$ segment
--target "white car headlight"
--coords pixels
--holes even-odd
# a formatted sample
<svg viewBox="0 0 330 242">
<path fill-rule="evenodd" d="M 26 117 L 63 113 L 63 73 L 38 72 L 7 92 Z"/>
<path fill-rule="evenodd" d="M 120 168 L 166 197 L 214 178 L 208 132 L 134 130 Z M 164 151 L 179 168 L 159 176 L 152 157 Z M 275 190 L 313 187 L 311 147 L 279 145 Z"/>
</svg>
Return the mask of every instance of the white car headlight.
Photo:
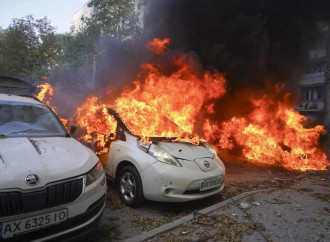
<svg viewBox="0 0 330 242">
<path fill-rule="evenodd" d="M 140 142 L 137 143 L 139 144 L 137 144 L 139 148 L 147 153 L 152 156 L 159 161 L 167 164 L 176 166 L 181 167 L 183 167 L 182 166 L 176 158 L 163 149 L 153 144 L 148 144 Z"/>
<path fill-rule="evenodd" d="M 103 173 L 103 167 L 100 161 L 98 161 L 98 163 L 87 173 L 86 174 L 86 186 L 90 185 L 91 184 L 97 180 L 99 178 L 100 178 Z"/>
<path fill-rule="evenodd" d="M 211 145 L 209 143 L 205 142 L 206 143 L 203 143 L 205 147 L 209 150 L 212 155 L 212 158 L 216 157 L 217 155 L 216 151 L 215 151 Z"/>
</svg>

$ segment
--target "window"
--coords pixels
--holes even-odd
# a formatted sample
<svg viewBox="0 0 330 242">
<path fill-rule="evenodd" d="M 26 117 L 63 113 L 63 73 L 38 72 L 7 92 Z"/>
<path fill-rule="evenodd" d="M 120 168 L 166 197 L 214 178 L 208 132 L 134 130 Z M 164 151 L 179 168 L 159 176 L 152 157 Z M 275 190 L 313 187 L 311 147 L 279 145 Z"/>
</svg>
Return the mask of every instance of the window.
<svg viewBox="0 0 330 242">
<path fill-rule="evenodd" d="M 303 89 L 303 90 L 305 101 L 323 101 L 324 99 L 324 89 L 323 91 L 322 87 L 316 87 L 312 88 L 307 88 Z"/>
</svg>

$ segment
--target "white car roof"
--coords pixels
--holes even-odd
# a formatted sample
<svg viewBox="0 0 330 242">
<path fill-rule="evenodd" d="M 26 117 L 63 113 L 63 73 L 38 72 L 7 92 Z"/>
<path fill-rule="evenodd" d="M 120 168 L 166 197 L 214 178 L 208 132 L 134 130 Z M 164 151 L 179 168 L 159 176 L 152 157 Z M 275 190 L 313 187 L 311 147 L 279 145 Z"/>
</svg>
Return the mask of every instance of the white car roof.
<svg viewBox="0 0 330 242">
<path fill-rule="evenodd" d="M 8 94 L 4 94 L 0 93 L 0 101 L 15 102 L 20 102 L 28 104 L 38 104 L 36 105 L 44 104 L 39 101 L 32 98 L 34 97 L 29 97 L 19 96 Z"/>
</svg>

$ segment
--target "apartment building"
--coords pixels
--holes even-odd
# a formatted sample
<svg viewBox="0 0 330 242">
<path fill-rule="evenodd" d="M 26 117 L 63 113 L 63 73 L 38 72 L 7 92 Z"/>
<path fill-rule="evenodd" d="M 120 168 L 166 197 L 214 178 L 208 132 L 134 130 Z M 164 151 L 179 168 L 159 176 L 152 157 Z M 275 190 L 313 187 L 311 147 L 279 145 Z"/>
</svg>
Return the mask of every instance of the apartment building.
<svg viewBox="0 0 330 242">
<path fill-rule="evenodd" d="M 311 123 L 317 123 L 325 125 L 330 130 L 330 27 L 328 24 L 320 23 L 319 28 L 321 33 L 319 39 L 312 48 L 309 49 L 310 62 L 309 67 L 298 83 L 298 87 L 300 91 L 301 102 L 294 108 L 300 112 L 300 113 L 306 116 Z"/>
<path fill-rule="evenodd" d="M 71 17 L 71 21 L 70 30 L 71 34 L 77 34 L 84 26 L 84 24 L 83 19 L 88 18 L 91 16 L 91 10 L 93 10 L 89 7 L 88 6 L 89 0 L 88 1 Z"/>
</svg>

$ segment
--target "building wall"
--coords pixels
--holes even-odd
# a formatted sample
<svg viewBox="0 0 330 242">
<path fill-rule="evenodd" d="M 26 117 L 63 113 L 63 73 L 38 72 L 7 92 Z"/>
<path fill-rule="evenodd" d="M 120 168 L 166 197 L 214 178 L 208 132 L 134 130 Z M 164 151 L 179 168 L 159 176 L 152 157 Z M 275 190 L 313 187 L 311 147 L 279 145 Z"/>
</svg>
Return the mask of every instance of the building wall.
<svg viewBox="0 0 330 242">
<path fill-rule="evenodd" d="M 70 30 L 72 34 L 77 34 L 84 26 L 84 22 L 83 24 L 82 18 L 87 18 L 91 16 L 91 8 L 87 7 L 89 0 L 72 16 L 71 21 L 71 23 Z"/>
<path fill-rule="evenodd" d="M 326 60 L 326 66 L 325 85 L 325 124 L 328 128 L 329 132 L 330 130 L 330 29 L 328 28 L 327 27 L 326 36 Z"/>
<path fill-rule="evenodd" d="M 324 48 L 314 48 L 316 49 L 311 49 L 309 52 L 310 59 L 311 58 L 316 58 L 314 59 L 319 58 L 326 57 L 326 49 Z"/>
<path fill-rule="evenodd" d="M 330 133 L 330 31 L 329 24 L 320 23 L 319 26 L 321 37 L 312 48 L 309 49 L 310 64 L 309 68 L 305 70 L 305 75 L 302 76 L 298 84 L 298 88 L 300 88 L 301 94 L 301 102 L 294 108 L 307 117 L 310 121 L 320 123 L 326 126 Z"/>
<path fill-rule="evenodd" d="M 326 89 L 326 94 L 325 111 L 325 124 L 328 128 L 330 132 L 330 85 L 328 82 Z"/>
</svg>

